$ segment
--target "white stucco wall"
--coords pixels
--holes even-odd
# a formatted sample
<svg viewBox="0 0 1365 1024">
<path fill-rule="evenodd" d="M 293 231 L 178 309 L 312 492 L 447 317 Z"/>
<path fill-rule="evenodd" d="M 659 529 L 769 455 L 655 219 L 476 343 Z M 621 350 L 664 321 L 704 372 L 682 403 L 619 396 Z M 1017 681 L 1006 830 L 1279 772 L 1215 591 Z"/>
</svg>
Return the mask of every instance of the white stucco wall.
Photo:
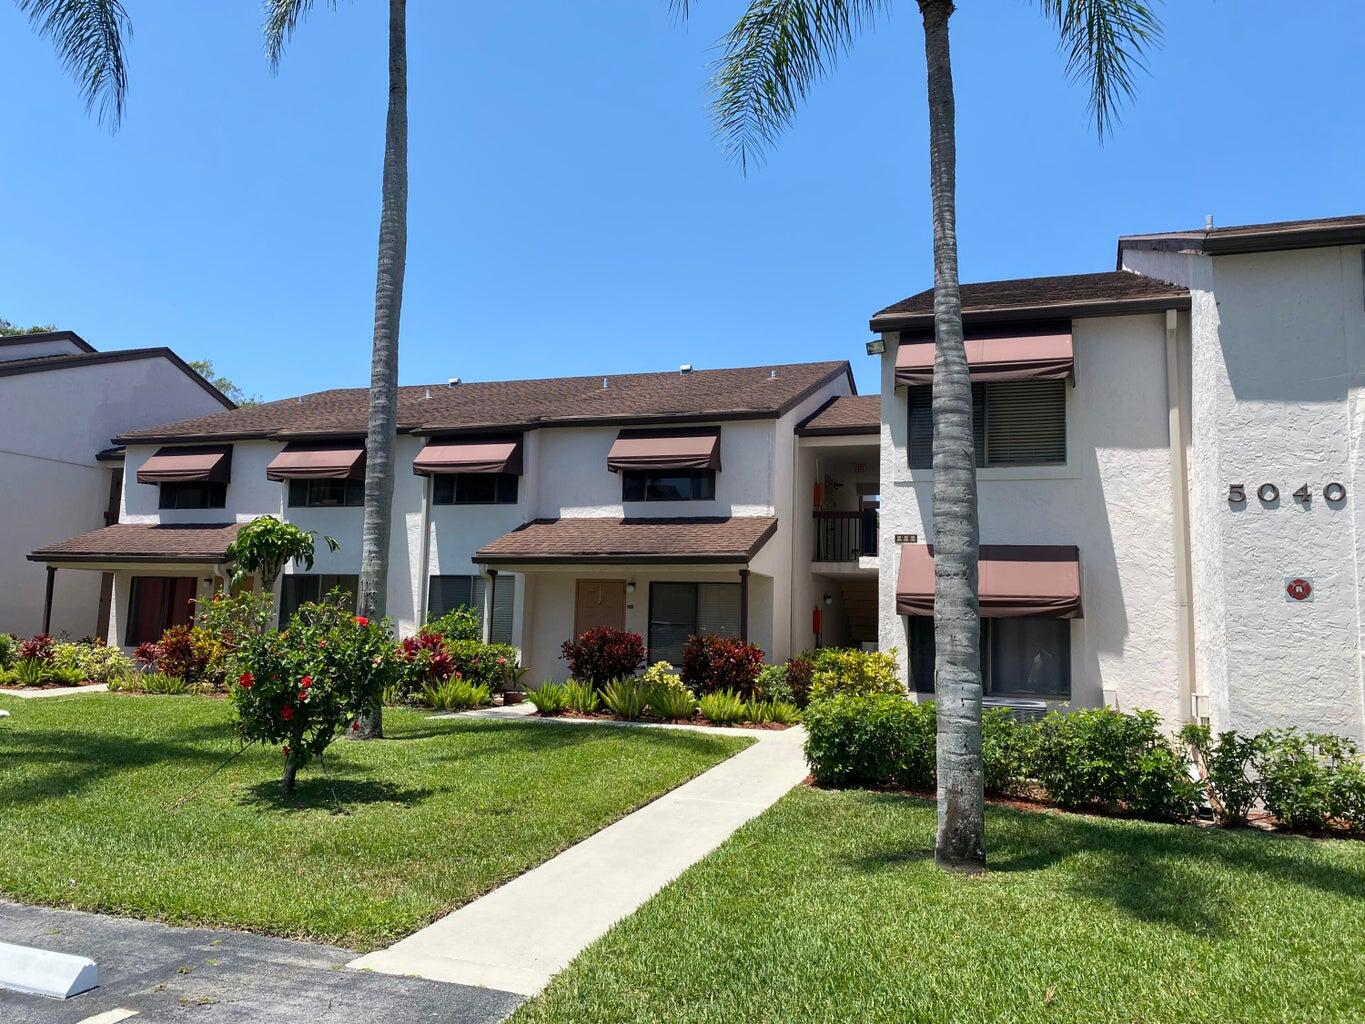
<svg viewBox="0 0 1365 1024">
<path fill-rule="evenodd" d="M 1210 717 L 1215 728 L 1255 729 L 1293 724 L 1362 738 L 1361 522 L 1355 487 L 1361 480 L 1361 390 L 1365 359 L 1365 303 L 1358 246 L 1217 257 L 1127 252 L 1125 264 L 1190 286 L 1192 293 L 1192 440 L 1191 495 L 1197 670 L 1210 699 Z M 1313 578 L 1313 602 L 1286 601 L 1284 580 L 1297 576 Z M 1322 487 L 1334 480 L 1348 487 L 1347 500 L 1332 505 L 1323 500 Z M 1228 502 L 1229 484 L 1245 484 L 1249 501 L 1239 505 Z M 1255 493 L 1263 482 L 1279 487 L 1278 502 L 1262 502 Z M 1313 497 L 1306 505 L 1291 495 L 1306 483 Z"/>
<path fill-rule="evenodd" d="M 1053 467 L 984 469 L 978 472 L 980 533 L 982 544 L 1076 544 L 1080 552 L 1084 617 L 1072 622 L 1072 704 L 1087 706 L 1102 704 L 1105 690 L 1114 690 L 1121 708 L 1153 708 L 1174 724 L 1179 722 L 1174 540 L 1171 522 L 1164 314 L 1078 319 L 1073 322 L 1076 382 L 1067 392 L 1067 465 Z M 894 388 L 895 337 L 890 335 L 882 361 L 881 540 L 879 547 L 879 642 L 883 649 L 896 648 L 903 675 L 908 679 L 905 620 L 894 609 L 900 551 L 895 533 L 918 533 L 920 543 L 932 543 L 932 470 L 908 469 L 906 391 Z"/>
<path fill-rule="evenodd" d="M 222 411 L 223 405 L 162 356 L 0 377 L 0 560 L 0 630 L 29 635 L 40 630 L 47 570 L 25 557 L 33 550 L 103 526 L 111 473 L 119 464 L 99 463 L 94 457 L 119 433 L 169 421 Z M 98 613 L 99 574 L 61 569 L 55 579 L 52 626 L 54 633 L 78 637 L 95 633 Z M 74 348 L 69 341 L 47 342 L 63 353 Z"/>
</svg>

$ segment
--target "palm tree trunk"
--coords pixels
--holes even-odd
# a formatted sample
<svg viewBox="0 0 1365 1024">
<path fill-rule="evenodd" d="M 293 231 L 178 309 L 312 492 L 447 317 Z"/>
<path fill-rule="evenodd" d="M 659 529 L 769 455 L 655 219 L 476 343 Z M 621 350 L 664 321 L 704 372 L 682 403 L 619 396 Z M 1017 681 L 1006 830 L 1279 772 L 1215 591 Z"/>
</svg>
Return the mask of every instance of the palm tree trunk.
<svg viewBox="0 0 1365 1024">
<path fill-rule="evenodd" d="M 407 240 L 407 126 L 406 0 L 390 0 L 389 59 L 389 101 L 387 113 L 376 287 L 371 383 L 369 402 L 362 552 L 358 600 L 360 613 L 377 622 L 386 613 L 398 399 L 398 347 Z M 358 739 L 382 737 L 382 706 L 376 706 L 359 719 L 360 728 L 349 733 Z"/>
<path fill-rule="evenodd" d="M 978 588 L 978 528 L 971 385 L 963 338 L 955 224 L 955 115 L 949 43 L 949 20 L 954 8 L 951 0 L 919 0 L 924 25 L 928 83 L 934 261 L 935 359 L 932 390 L 933 531 L 935 562 L 935 687 L 937 706 L 937 777 L 938 825 L 935 854 L 939 866 L 971 873 L 985 869 L 984 799 L 981 757 L 981 687 Z"/>
</svg>

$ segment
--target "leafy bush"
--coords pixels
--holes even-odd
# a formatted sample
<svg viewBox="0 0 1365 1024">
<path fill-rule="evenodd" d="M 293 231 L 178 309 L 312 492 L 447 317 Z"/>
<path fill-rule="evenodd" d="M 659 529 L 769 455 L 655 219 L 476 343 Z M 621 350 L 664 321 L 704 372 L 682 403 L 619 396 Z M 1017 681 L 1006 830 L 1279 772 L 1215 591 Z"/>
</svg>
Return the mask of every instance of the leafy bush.
<svg viewBox="0 0 1365 1024">
<path fill-rule="evenodd" d="M 794 703 L 794 697 L 788 682 L 788 665 L 765 665 L 760 670 L 755 687 L 756 693 L 762 698 L 769 701 L 781 701 L 789 703 Z"/>
<path fill-rule="evenodd" d="M 597 711 L 600 705 L 600 695 L 596 688 L 589 682 L 583 682 L 576 680 L 570 680 L 564 684 L 567 704 L 569 709 L 581 714 L 591 714 Z"/>
<path fill-rule="evenodd" d="M 203 682 L 221 685 L 227 666 L 221 646 L 216 636 L 205 628 L 196 626 L 177 626 L 167 629 L 156 643 L 139 645 L 134 656 L 139 663 L 154 668 L 161 673 L 183 679 L 188 685 Z M 215 675 L 215 665 L 219 674 Z"/>
<path fill-rule="evenodd" d="M 218 657 L 227 659 L 243 637 L 265 633 L 272 628 L 275 616 L 273 593 L 267 591 L 241 590 L 231 595 L 218 591 L 208 600 L 195 603 L 196 618 L 195 625 L 205 630 L 215 638 L 220 649 Z M 228 666 L 224 665 L 221 674 L 226 674 Z"/>
<path fill-rule="evenodd" d="M 314 531 L 305 531 L 296 524 L 284 522 L 273 516 L 263 515 L 242 526 L 227 550 L 228 559 L 235 562 L 233 583 L 239 583 L 254 573 L 260 575 L 263 591 L 270 592 L 284 565 L 291 560 L 301 563 L 304 572 L 312 571 L 314 563 L 314 548 L 319 535 Z M 321 537 L 332 552 L 338 550 L 338 544 L 332 537 Z"/>
<path fill-rule="evenodd" d="M 1365 833 L 1365 766 L 1358 760 L 1352 760 L 1341 763 L 1333 780 L 1333 807 L 1336 817 L 1350 830 L 1357 833 Z"/>
<path fill-rule="evenodd" d="M 420 701 L 434 710 L 457 711 L 469 710 L 485 706 L 491 703 L 491 694 L 488 685 L 473 683 L 456 676 L 444 682 L 427 684 L 420 690 Z"/>
<path fill-rule="evenodd" d="M 982 746 L 983 778 L 985 793 L 993 795 L 1024 795 L 1027 790 L 1027 784 L 1032 775 L 1032 767 L 1037 738 L 1037 729 L 1034 724 L 1018 722 L 1006 708 L 993 708 L 982 711 Z M 934 707 L 933 702 L 926 702 L 927 706 Z"/>
<path fill-rule="evenodd" d="M 1200 799 L 1199 786 L 1189 777 L 1189 760 L 1160 732 L 1160 721 L 1155 712 L 1143 710 L 1130 715 L 1108 708 L 1049 713 L 1038 726 L 1033 770 L 1052 800 L 1066 808 L 1098 808 L 1110 811 L 1125 810 L 1136 815 L 1157 820 L 1180 821 L 1193 817 Z"/>
<path fill-rule="evenodd" d="M 520 674 L 517 649 L 510 645 L 467 640 L 447 640 L 445 645 L 454 660 L 454 671 L 469 682 L 486 686 L 490 691 L 509 688 Z"/>
<path fill-rule="evenodd" d="M 794 725 L 801 721 L 801 713 L 799 708 L 794 704 L 782 701 L 772 701 L 769 706 L 769 716 L 771 721 L 783 725 Z"/>
<path fill-rule="evenodd" d="M 672 682 L 660 682 L 649 685 L 648 705 L 659 718 L 670 721 L 691 719 L 696 711 L 696 701 L 677 676 L 671 676 Z"/>
<path fill-rule="evenodd" d="M 787 685 L 791 693 L 791 701 L 799 708 L 805 708 L 809 702 L 813 675 L 813 665 L 804 655 L 789 660 L 784 667 Z"/>
<path fill-rule="evenodd" d="M 813 670 L 809 696 L 810 701 L 825 699 L 839 693 L 865 694 L 878 693 L 905 695 L 905 688 L 898 676 L 894 652 L 867 652 L 855 649 L 823 648 L 816 652 L 812 660 Z"/>
<path fill-rule="evenodd" d="M 12 634 L 0 632 L 0 671 L 11 668 L 16 660 L 19 641 Z"/>
<path fill-rule="evenodd" d="M 683 681 L 694 694 L 701 696 L 722 691 L 731 691 L 742 700 L 752 699 L 755 695 L 757 679 L 763 666 L 763 652 L 756 646 L 732 638 L 712 636 L 694 636 L 689 638 L 684 647 Z"/>
<path fill-rule="evenodd" d="M 598 688 L 604 687 L 613 680 L 632 675 L 645 656 L 644 643 L 638 634 L 607 627 L 598 627 L 585 632 L 572 641 L 566 641 L 562 646 L 562 656 L 568 663 L 572 675 L 575 679 L 588 681 Z"/>
<path fill-rule="evenodd" d="M 180 695 L 192 692 L 190 686 L 183 679 L 157 672 L 139 673 L 135 672 L 111 681 L 109 685 L 110 690 L 159 695 Z"/>
<path fill-rule="evenodd" d="M 772 702 L 760 700 L 752 700 L 745 703 L 745 721 L 756 724 L 764 724 L 772 721 Z"/>
<path fill-rule="evenodd" d="M 545 715 L 557 715 L 568 708 L 568 697 L 565 685 L 547 681 L 537 688 L 528 691 L 526 695 L 528 701 L 534 705 L 539 713 Z"/>
<path fill-rule="evenodd" d="M 1350 819 L 1353 784 L 1359 774 L 1358 747 L 1347 738 L 1315 733 L 1304 734 L 1292 728 L 1263 732 L 1258 738 L 1263 745 L 1256 762 L 1265 805 L 1283 827 L 1293 830 L 1320 831 L 1326 829 L 1333 819 Z"/>
<path fill-rule="evenodd" d="M 16 655 L 19 660 L 36 660 L 42 662 L 48 662 L 52 660 L 55 647 L 55 640 L 48 634 L 36 634 L 18 644 Z"/>
<path fill-rule="evenodd" d="M 335 602 L 303 605 L 282 631 L 249 637 L 236 650 L 233 666 L 239 674 L 231 689 L 241 735 L 248 740 L 283 744 L 285 760 L 284 791 L 292 792 L 297 769 L 307 758 L 319 756 L 348 722 L 358 729 L 358 718 L 379 707 L 384 690 L 395 681 L 398 673 L 397 659 L 388 624 L 373 624 Z"/>
<path fill-rule="evenodd" d="M 680 687 L 684 685 L 679 674 L 675 670 L 671 663 L 661 660 L 649 666 L 640 676 L 641 681 L 652 687 L 661 685 L 665 686 Z"/>
<path fill-rule="evenodd" d="M 607 709 L 624 720 L 631 721 L 639 719 L 648 705 L 651 688 L 642 681 L 633 677 L 627 677 L 610 681 L 602 691 L 602 700 Z"/>
<path fill-rule="evenodd" d="M 398 647 L 399 678 L 397 690 L 399 698 L 409 698 L 421 692 L 428 686 L 436 686 L 452 677 L 456 671 L 455 659 L 447 648 L 446 642 L 440 634 L 423 632 L 415 636 L 404 638 Z"/>
<path fill-rule="evenodd" d="M 0 684 L 17 688 L 51 686 L 77 686 L 84 680 L 78 670 L 35 658 L 19 658 L 12 669 L 0 671 Z"/>
<path fill-rule="evenodd" d="M 443 615 L 428 621 L 421 632 L 435 634 L 443 637 L 448 641 L 483 641 L 482 617 L 480 612 L 470 607 L 462 606 L 453 609 Z"/>
<path fill-rule="evenodd" d="M 934 779 L 936 722 L 934 705 L 916 703 L 897 693 L 843 693 L 810 703 L 802 716 L 807 730 L 806 756 L 816 781 L 833 786 L 871 785 L 923 789 L 932 788 Z"/>
<path fill-rule="evenodd" d="M 1232 731 L 1220 732 L 1215 739 L 1208 726 L 1189 723 L 1181 730 L 1181 738 L 1193 748 L 1203 766 L 1208 800 L 1220 824 L 1243 825 L 1261 794 L 1260 780 L 1256 776 L 1256 763 L 1266 746 L 1264 734 L 1247 737 Z"/>
<path fill-rule="evenodd" d="M 54 650 L 53 664 L 73 672 L 83 681 L 106 684 L 135 671 L 132 661 L 117 647 L 111 647 L 99 642 L 59 643 Z"/>
<path fill-rule="evenodd" d="M 702 717 L 717 725 L 731 725 L 745 721 L 749 709 L 744 699 L 732 690 L 724 690 L 706 694 L 698 700 L 698 707 Z"/>
</svg>

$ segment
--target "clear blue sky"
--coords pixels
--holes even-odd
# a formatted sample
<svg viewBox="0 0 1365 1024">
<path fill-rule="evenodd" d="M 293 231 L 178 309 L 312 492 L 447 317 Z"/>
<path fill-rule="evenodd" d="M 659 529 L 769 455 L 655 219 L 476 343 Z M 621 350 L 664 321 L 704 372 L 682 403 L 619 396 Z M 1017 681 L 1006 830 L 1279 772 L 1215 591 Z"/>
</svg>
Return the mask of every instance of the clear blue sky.
<svg viewBox="0 0 1365 1024">
<path fill-rule="evenodd" d="M 606 372 L 849 357 L 864 391 L 876 388 L 862 345 L 873 310 L 931 284 L 922 45 L 914 4 L 908 0 L 824 82 L 764 168 L 743 178 L 710 136 L 704 84 L 713 42 L 740 11 L 740 0 L 699 0 L 689 26 L 676 25 L 660 0 L 480 4 L 414 0 L 410 3 L 411 232 L 401 354 L 403 383 Z M 126 0 L 134 25 L 127 119 L 113 136 L 85 115 L 75 87 L 12 5 L 0 2 L 3 241 L 0 247 L 0 315 L 19 323 L 57 322 L 103 348 L 169 344 L 187 358 L 208 358 L 246 389 L 268 398 L 367 381 L 385 94 L 385 4 L 378 0 L 318 4 L 273 77 L 263 61 L 257 5 L 251 1 Z M 960 240 L 964 281 L 1111 269 L 1117 234 L 1221 224 L 1365 212 L 1364 4 L 1337 0 L 1292 17 L 1281 0 L 1179 0 L 1164 7 L 1168 35 L 1111 142 L 1096 145 L 1081 89 L 1066 82 L 1049 27 L 1025 0 L 963 0 L 953 25 L 958 104 Z"/>
</svg>

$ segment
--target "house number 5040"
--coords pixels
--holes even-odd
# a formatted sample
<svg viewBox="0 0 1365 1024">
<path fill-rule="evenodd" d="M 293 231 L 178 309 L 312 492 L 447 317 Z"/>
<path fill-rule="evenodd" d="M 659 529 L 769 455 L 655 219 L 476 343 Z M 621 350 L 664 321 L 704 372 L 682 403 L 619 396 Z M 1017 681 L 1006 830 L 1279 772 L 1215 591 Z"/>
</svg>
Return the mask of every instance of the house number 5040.
<svg viewBox="0 0 1365 1024">
<path fill-rule="evenodd" d="M 1322 497 L 1330 503 L 1342 502 L 1346 496 L 1346 490 L 1343 484 L 1335 481 L 1325 485 L 1322 490 Z M 1276 502 L 1280 496 L 1280 491 L 1277 485 L 1267 482 L 1259 485 L 1256 490 L 1256 496 L 1262 502 L 1268 504 Z M 1246 484 L 1229 484 L 1228 499 L 1230 504 L 1239 505 L 1247 502 Z M 1306 482 L 1293 492 L 1293 499 L 1306 505 L 1311 503 L 1313 492 Z"/>
</svg>

